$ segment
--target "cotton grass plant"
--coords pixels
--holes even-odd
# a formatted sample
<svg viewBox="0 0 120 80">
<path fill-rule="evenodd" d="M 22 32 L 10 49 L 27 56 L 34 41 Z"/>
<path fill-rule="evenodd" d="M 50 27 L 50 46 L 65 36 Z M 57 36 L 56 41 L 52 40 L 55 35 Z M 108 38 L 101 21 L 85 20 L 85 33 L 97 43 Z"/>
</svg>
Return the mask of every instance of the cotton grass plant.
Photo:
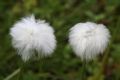
<svg viewBox="0 0 120 80">
<path fill-rule="evenodd" d="M 54 33 L 54 29 L 48 24 L 50 23 L 46 23 L 45 20 L 35 19 L 35 16 L 33 15 L 25 17 L 24 17 L 20 20 L 16 22 L 10 30 L 10 35 L 12 39 L 12 43 L 13 47 L 17 50 L 17 54 L 21 56 L 22 60 L 25 62 L 31 60 L 35 61 L 32 59 L 34 58 L 45 58 L 51 56 L 54 51 L 56 47 L 56 39 Z M 19 68 L 12 73 L 12 74 L 5 78 L 5 80 L 9 80 L 13 77 L 19 73 L 20 73 L 19 76 L 23 74 L 24 69 L 28 63 L 25 63 L 21 64 L 20 68 Z M 20 76 L 20 80 L 22 79 Z M 42 60 L 41 62 L 43 62 Z"/>
<path fill-rule="evenodd" d="M 106 26 L 102 24 L 98 24 L 91 22 L 86 22 L 84 23 L 78 23 L 75 25 L 70 29 L 69 38 L 69 42 L 74 51 L 74 53 L 78 56 L 76 57 L 80 57 L 83 62 L 82 73 L 82 80 L 86 80 L 85 72 L 86 70 L 86 66 L 87 62 L 92 61 L 90 60 L 95 60 L 96 58 L 99 54 L 103 54 L 107 47 L 109 43 L 111 35 L 110 37 L 110 33 Z M 101 72 L 100 73 L 98 72 L 97 78 L 93 79 L 94 80 L 98 79 L 98 76 Z"/>
</svg>

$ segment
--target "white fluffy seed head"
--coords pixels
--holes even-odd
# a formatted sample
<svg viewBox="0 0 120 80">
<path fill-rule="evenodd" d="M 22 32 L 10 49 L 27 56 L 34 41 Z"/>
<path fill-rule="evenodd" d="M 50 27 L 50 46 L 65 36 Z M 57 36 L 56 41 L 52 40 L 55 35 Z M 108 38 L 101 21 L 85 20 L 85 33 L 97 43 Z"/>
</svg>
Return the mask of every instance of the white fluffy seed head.
<svg viewBox="0 0 120 80">
<path fill-rule="evenodd" d="M 103 52 L 107 46 L 109 42 L 110 34 L 108 29 L 102 24 L 98 24 L 90 22 L 85 22 L 87 23 L 79 23 L 74 26 L 70 29 L 69 38 L 69 42 L 73 49 L 76 55 L 78 56 L 83 60 L 91 60 L 95 58 L 98 54 L 103 53 Z"/>
<path fill-rule="evenodd" d="M 18 54 L 21 55 L 22 59 L 25 61 L 29 60 L 31 57 L 35 55 L 35 52 L 37 52 L 38 56 L 44 57 L 42 56 L 47 56 L 51 55 L 54 50 L 56 46 L 56 40 L 54 35 L 54 31 L 52 27 L 47 23 L 44 22 L 46 21 L 40 20 L 36 20 L 34 16 L 35 15 L 31 15 L 31 16 L 23 18 L 21 20 L 14 24 L 14 25 L 10 30 L 10 34 L 12 38 L 12 41 L 13 47 L 17 49 L 18 50 Z"/>
</svg>

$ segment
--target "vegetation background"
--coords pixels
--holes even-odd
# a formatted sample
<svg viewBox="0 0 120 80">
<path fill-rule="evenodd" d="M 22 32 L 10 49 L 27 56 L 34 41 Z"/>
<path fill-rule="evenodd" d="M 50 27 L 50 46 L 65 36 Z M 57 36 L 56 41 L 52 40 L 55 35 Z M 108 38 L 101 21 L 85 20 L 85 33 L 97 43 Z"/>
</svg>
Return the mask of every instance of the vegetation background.
<svg viewBox="0 0 120 80">
<path fill-rule="evenodd" d="M 83 80 L 83 75 L 85 79 L 86 80 L 120 80 L 120 0 L 0 0 L 0 80 Z M 57 40 L 57 48 L 54 53 L 52 57 L 43 59 L 36 60 L 36 61 L 32 60 L 26 63 L 24 63 L 21 59 L 19 55 L 18 57 L 16 50 L 14 50 L 11 44 L 11 39 L 9 33 L 10 29 L 15 22 L 25 16 L 31 14 L 35 14 L 36 18 L 39 19 L 45 19 L 47 23 L 48 22 L 54 27 Z M 105 24 L 110 31 L 112 36 L 110 45 L 108 50 L 106 51 L 107 55 L 101 55 L 97 57 L 97 59 L 86 64 L 86 69 L 82 72 L 83 70 L 82 66 L 84 62 L 81 61 L 80 58 L 76 57 L 73 52 L 68 43 L 68 33 L 70 28 L 74 25 L 79 22 L 85 22 L 88 21 L 93 21 L 93 22 Z"/>
</svg>

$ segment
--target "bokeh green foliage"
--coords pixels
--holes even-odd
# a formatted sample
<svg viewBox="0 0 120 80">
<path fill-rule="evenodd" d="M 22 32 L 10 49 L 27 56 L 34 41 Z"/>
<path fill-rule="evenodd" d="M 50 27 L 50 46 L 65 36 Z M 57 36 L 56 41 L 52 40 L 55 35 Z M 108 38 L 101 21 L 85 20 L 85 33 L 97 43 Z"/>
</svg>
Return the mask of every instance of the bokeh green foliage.
<svg viewBox="0 0 120 80">
<path fill-rule="evenodd" d="M 49 58 L 41 59 L 38 61 L 31 61 L 27 63 L 26 64 L 23 71 L 12 78 L 11 80 L 18 80 L 19 77 L 20 79 L 21 80 L 81 80 L 82 74 L 82 66 L 83 64 L 80 59 L 75 56 L 74 53 L 70 47 L 68 43 L 68 33 L 70 28 L 74 25 L 79 22 L 93 21 L 93 22 L 105 24 L 110 31 L 112 36 L 111 41 L 108 60 L 106 64 L 107 65 L 103 67 L 104 71 L 105 72 L 100 75 L 101 76 L 101 80 L 120 80 L 120 1 L 118 0 L 1 0 L 0 3 L 0 80 L 4 79 L 17 69 L 21 67 L 24 62 L 21 60 L 20 56 L 16 55 L 17 52 L 12 48 L 10 35 L 9 34 L 10 29 L 16 21 L 21 19 L 21 17 L 27 16 L 33 14 L 35 14 L 36 18 L 45 20 L 51 25 L 52 25 L 55 30 L 55 33 L 57 41 L 57 47 L 53 55 Z M 100 71 L 100 65 L 102 62 L 103 55 L 98 57 L 95 61 L 91 61 L 86 67 L 87 67 L 85 73 L 86 79 L 90 80 L 96 73 Z"/>
</svg>

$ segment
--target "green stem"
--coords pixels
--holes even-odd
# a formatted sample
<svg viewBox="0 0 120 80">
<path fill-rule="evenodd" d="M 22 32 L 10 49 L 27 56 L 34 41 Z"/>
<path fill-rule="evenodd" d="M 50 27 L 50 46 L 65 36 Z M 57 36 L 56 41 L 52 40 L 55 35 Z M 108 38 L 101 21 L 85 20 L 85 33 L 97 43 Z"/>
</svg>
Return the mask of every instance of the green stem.
<svg viewBox="0 0 120 80">
<path fill-rule="evenodd" d="M 85 61 L 82 66 L 82 73 L 81 71 L 82 77 L 81 75 L 82 79 L 82 80 L 86 80 L 86 61 Z"/>
<path fill-rule="evenodd" d="M 4 79 L 5 80 L 10 80 L 11 79 L 21 71 L 20 67 L 19 69 L 15 70 L 14 72 Z"/>
<path fill-rule="evenodd" d="M 4 79 L 5 80 L 10 80 L 15 76 L 18 74 L 19 74 L 17 78 L 17 80 L 21 80 L 23 72 L 24 72 L 24 69 L 26 65 L 25 63 L 21 63 L 21 67 L 16 70 Z"/>
<path fill-rule="evenodd" d="M 98 74 L 97 72 L 96 74 L 93 78 L 92 80 L 101 80 L 101 76 L 104 70 L 104 68 L 107 64 L 109 56 L 109 48 L 108 48 L 105 53 L 103 58 L 102 63 L 100 67 Z"/>
</svg>

